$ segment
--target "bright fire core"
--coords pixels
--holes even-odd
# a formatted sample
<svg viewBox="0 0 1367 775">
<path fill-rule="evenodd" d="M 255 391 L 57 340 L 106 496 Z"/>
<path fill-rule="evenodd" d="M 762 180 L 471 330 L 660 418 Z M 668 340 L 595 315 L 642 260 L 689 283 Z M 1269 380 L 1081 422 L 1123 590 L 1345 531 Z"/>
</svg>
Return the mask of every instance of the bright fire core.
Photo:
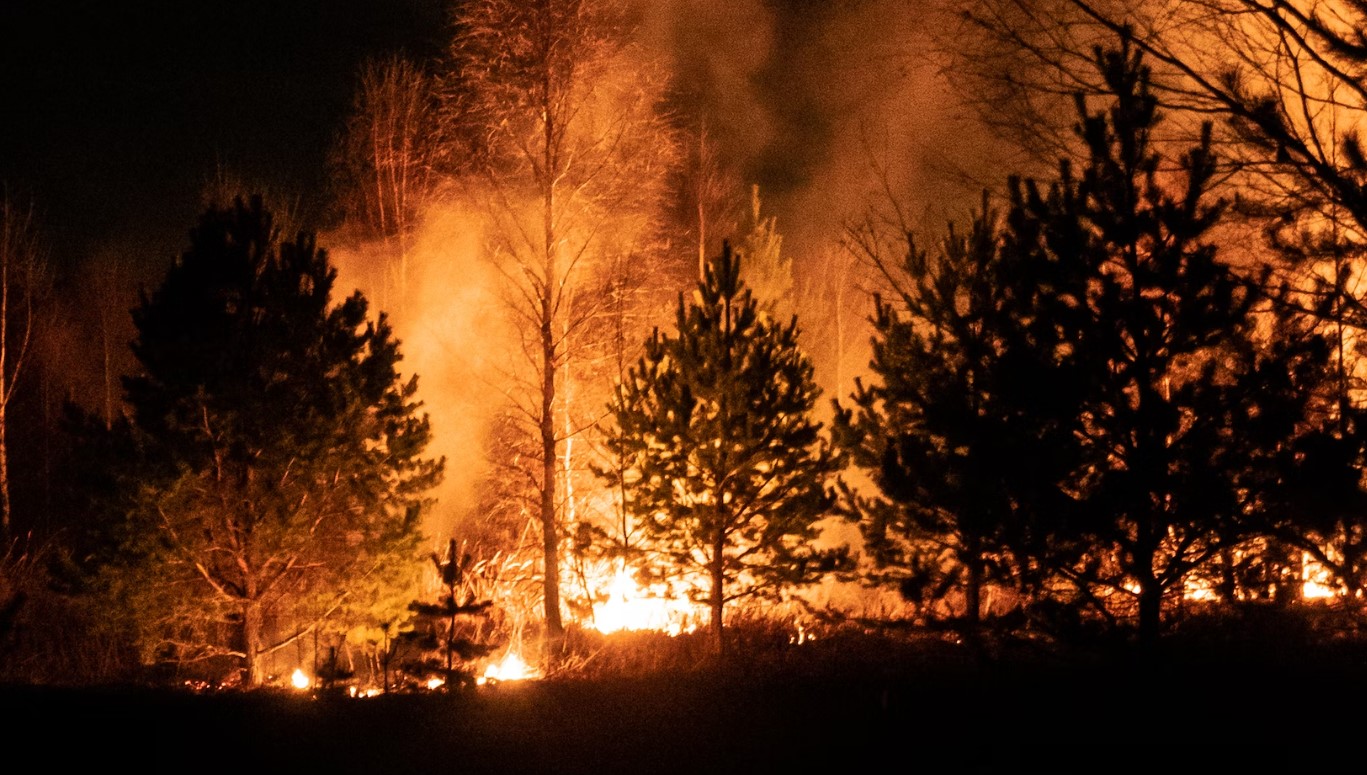
<svg viewBox="0 0 1367 775">
<path fill-rule="evenodd" d="M 607 600 L 594 608 L 593 628 L 605 634 L 623 631 L 661 631 L 674 636 L 695 629 L 695 605 L 690 601 L 640 587 L 626 568 L 616 570 L 606 587 Z"/>
</svg>

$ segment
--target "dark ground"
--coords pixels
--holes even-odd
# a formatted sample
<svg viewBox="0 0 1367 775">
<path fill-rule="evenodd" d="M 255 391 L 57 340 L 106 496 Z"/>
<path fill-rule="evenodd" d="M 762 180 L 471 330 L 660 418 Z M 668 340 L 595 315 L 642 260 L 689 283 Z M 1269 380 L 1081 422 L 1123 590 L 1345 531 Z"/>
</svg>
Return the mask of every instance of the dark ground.
<svg viewBox="0 0 1367 775">
<path fill-rule="evenodd" d="M 1367 770 L 1367 669 L 1363 664 L 1229 663 L 1209 659 L 1182 664 L 1030 665 L 958 666 L 792 675 L 741 671 L 664 674 L 644 678 L 507 683 L 457 695 L 390 695 L 367 699 L 322 698 L 275 691 L 200 695 L 162 690 L 8 687 L 0 689 L 4 749 L 38 764 L 9 772 L 508 773 L 914 772 L 919 773 L 1303 772 Z"/>
</svg>

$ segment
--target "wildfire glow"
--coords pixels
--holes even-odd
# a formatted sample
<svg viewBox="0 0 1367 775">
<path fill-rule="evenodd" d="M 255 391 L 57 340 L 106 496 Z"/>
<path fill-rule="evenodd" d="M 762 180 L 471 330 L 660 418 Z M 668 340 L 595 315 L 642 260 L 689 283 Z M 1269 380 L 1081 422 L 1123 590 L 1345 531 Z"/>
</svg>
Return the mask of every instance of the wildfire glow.
<svg viewBox="0 0 1367 775">
<path fill-rule="evenodd" d="M 1339 595 L 1339 591 L 1335 587 L 1331 573 L 1306 552 L 1302 557 L 1302 598 L 1307 599 L 1318 599 L 1331 598 Z"/>
<path fill-rule="evenodd" d="M 294 688 L 302 690 L 309 688 L 311 682 L 306 673 L 301 669 L 296 668 L 291 677 L 291 683 Z"/>
<path fill-rule="evenodd" d="M 694 606 L 690 601 L 642 590 L 626 568 L 619 568 L 606 585 L 607 601 L 595 607 L 592 627 L 604 634 L 623 631 L 653 630 L 666 632 L 672 636 L 693 630 Z"/>
<path fill-rule="evenodd" d="M 509 651 L 502 660 L 496 663 L 492 663 L 487 667 L 483 676 L 479 679 L 478 683 L 483 684 L 492 681 L 498 682 L 534 679 L 540 677 L 539 671 L 527 665 L 517 653 Z"/>
</svg>

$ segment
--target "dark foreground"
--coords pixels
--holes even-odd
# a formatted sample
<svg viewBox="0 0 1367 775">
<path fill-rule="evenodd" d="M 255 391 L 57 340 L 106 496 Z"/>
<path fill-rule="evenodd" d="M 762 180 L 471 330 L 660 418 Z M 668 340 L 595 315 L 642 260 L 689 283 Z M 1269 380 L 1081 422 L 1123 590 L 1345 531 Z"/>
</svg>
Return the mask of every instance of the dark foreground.
<svg viewBox="0 0 1367 775">
<path fill-rule="evenodd" d="M 1232 665 L 1216 661 L 1178 666 L 1101 665 L 924 668 L 899 674 L 795 676 L 697 673 L 634 679 L 508 683 L 458 695 L 393 695 L 364 699 L 325 698 L 271 691 L 206 695 L 151 690 L 8 687 L 0 690 L 6 758 L 34 763 L 8 772 L 347 773 L 520 773 L 913 772 L 917 773 L 1124 772 L 1310 772 L 1348 765 L 1348 772 L 1367 768 L 1367 670 L 1358 665 Z"/>
</svg>

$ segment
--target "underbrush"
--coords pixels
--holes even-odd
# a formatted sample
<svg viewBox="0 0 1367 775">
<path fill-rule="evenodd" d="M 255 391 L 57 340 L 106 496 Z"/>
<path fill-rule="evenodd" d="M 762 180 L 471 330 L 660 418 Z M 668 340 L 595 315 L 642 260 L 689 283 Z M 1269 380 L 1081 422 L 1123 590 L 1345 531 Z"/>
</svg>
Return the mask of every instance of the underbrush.
<svg viewBox="0 0 1367 775">
<path fill-rule="evenodd" d="M 973 663 L 976 657 L 954 635 L 925 629 L 883 628 L 847 623 L 798 630 L 787 620 L 751 615 L 726 624 L 724 657 L 718 658 L 713 651 L 710 631 L 699 630 L 674 636 L 652 631 L 626 631 L 603 635 L 591 630 L 576 629 L 567 634 L 565 661 L 552 678 L 567 680 L 636 679 L 669 674 L 679 676 L 726 675 L 756 680 L 895 675 L 917 670 L 942 670 Z"/>
</svg>

